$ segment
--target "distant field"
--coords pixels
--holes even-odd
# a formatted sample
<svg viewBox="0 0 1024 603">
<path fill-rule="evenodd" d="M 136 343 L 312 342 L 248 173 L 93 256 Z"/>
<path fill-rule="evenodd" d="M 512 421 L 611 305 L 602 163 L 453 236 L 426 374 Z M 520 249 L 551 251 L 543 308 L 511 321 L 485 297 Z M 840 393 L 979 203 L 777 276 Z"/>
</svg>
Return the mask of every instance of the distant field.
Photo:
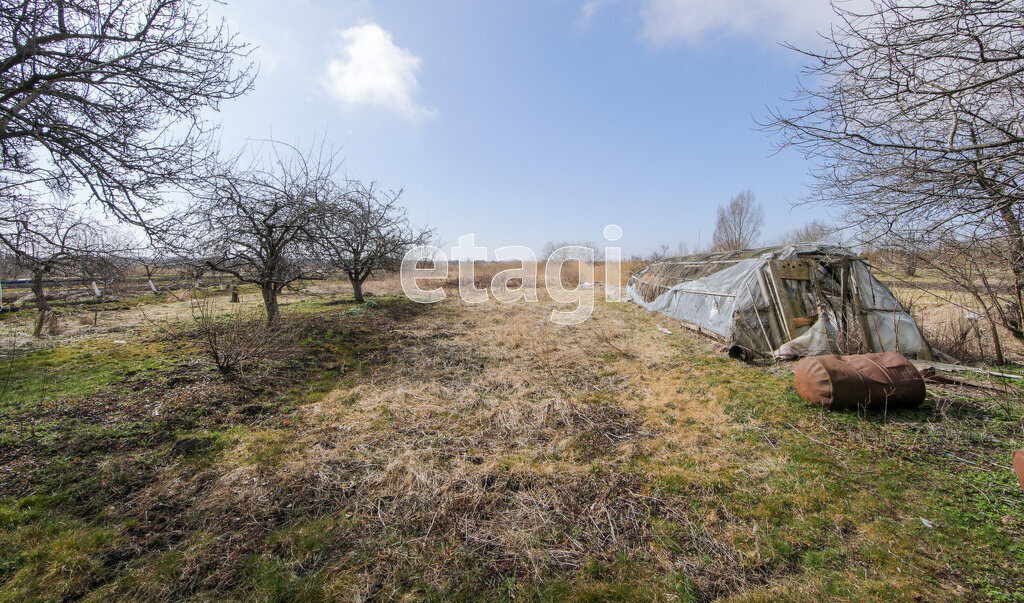
<svg viewBox="0 0 1024 603">
<path fill-rule="evenodd" d="M 984 311 L 972 297 L 935 271 L 920 270 L 912 277 L 908 277 L 897 267 L 882 263 L 874 267 L 875 275 L 890 288 L 897 298 L 908 307 L 932 345 L 971 364 L 982 364 L 993 361 L 994 357 L 990 326 L 983 316 Z M 998 331 L 1007 361 L 1019 364 L 1024 362 L 1024 342 L 1016 340 L 1010 332 L 1000 327 Z M 1007 283 L 1012 282 L 1011 275 L 990 275 L 994 292 L 1007 299 L 1011 299 L 1012 290 Z"/>
<path fill-rule="evenodd" d="M 62 308 L 59 334 L 29 342 L 30 314 L 0 315 L 0 341 L 6 342 L 0 385 L 0 599 L 298 599 L 625 600 L 1024 599 L 1024 498 L 1008 465 L 1010 452 L 1023 444 L 1024 396 L 1010 385 L 990 383 L 998 391 L 933 389 L 922 409 L 883 416 L 823 412 L 800 403 L 788 365 L 751 366 L 725 358 L 717 345 L 630 304 L 598 302 L 594 319 L 573 327 L 548 322 L 552 302 L 466 305 L 454 296 L 432 307 L 410 303 L 393 278 L 368 284 L 370 303 L 354 305 L 347 284 L 321 283 L 283 298 L 284 326 L 264 356 L 233 378 L 222 377 L 206 363 L 188 301 L 150 294 L 82 309 Z M 226 321 L 238 310 L 216 286 L 206 292 Z M 240 305 L 257 320 L 259 294 L 247 288 Z"/>
</svg>

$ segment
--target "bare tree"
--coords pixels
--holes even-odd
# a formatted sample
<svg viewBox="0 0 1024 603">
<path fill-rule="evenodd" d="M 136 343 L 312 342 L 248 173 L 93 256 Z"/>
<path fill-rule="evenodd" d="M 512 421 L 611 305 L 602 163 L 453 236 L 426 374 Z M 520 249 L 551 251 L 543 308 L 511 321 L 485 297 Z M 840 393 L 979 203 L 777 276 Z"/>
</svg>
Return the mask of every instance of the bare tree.
<svg viewBox="0 0 1024 603">
<path fill-rule="evenodd" d="M 881 233 L 867 232 L 860 233 L 859 239 L 866 242 L 865 248 L 870 249 L 872 253 L 884 259 L 889 263 L 899 268 L 905 277 L 915 277 L 919 268 L 929 265 L 937 257 L 936 250 L 957 247 L 968 250 L 956 242 L 956 236 L 940 230 L 930 233 L 926 225 L 922 225 L 911 219 L 905 219 L 904 224 L 908 226 L 898 231 L 890 231 Z M 989 266 L 996 265 L 988 262 Z M 952 247 L 948 243 L 955 243 Z"/>
<path fill-rule="evenodd" d="M 652 262 L 656 262 L 664 260 L 671 256 L 670 251 L 670 244 L 666 241 L 659 244 L 655 247 L 647 258 L 647 261 Z"/>
<path fill-rule="evenodd" d="M 203 254 L 195 254 L 181 257 L 175 262 L 179 278 L 184 282 L 184 289 L 187 291 L 200 288 L 202 285 L 202 278 L 212 271 L 210 265 L 211 257 Z"/>
<path fill-rule="evenodd" d="M 129 267 L 130 262 L 124 257 L 104 246 L 81 256 L 77 262 L 77 272 L 89 279 L 95 295 L 98 299 L 103 299 L 110 287 L 119 281 L 123 282 Z"/>
<path fill-rule="evenodd" d="M 1010 0 L 929 0 L 907 4 L 897 0 L 875 0 L 865 13 L 832 4 L 842 23 L 830 33 L 826 52 L 802 52 L 810 61 L 805 71 L 815 86 L 800 88 L 788 111 L 773 110 L 764 126 L 779 135 L 778 146 L 798 148 L 819 167 L 811 200 L 835 205 L 845 210 L 848 220 L 872 237 L 909 236 L 929 247 L 956 241 L 1004 248 L 1002 269 L 1013 275 L 1011 290 L 998 303 L 1005 311 L 996 313 L 1008 328 L 1020 320 L 1019 312 L 1024 296 L 1024 236 L 1021 225 L 1024 196 L 1024 129 L 1021 115 L 1024 84 L 1024 38 L 1021 34 L 1021 3 Z M 1018 316 L 1010 320 L 1009 304 L 1018 309 Z"/>
<path fill-rule="evenodd" d="M 594 250 L 594 258 L 598 260 L 601 253 L 600 247 L 594 241 L 588 240 L 582 240 L 580 241 L 550 241 L 542 248 L 541 257 L 545 261 L 553 262 L 564 261 L 579 261 L 584 258 L 578 257 L 577 250 L 573 248 L 584 248 Z"/>
<path fill-rule="evenodd" d="M 753 247 L 759 240 L 764 220 L 764 211 L 762 206 L 757 202 L 753 193 L 748 190 L 735 195 L 726 206 L 718 207 L 716 226 L 713 236 L 713 246 L 715 250 L 722 251 L 738 250 Z"/>
<path fill-rule="evenodd" d="M 658 244 L 653 250 L 644 260 L 651 263 L 664 260 L 670 257 L 681 257 L 689 254 L 689 248 L 686 242 L 682 241 L 678 241 L 674 250 L 668 241 Z"/>
<path fill-rule="evenodd" d="M 147 287 L 154 294 L 158 294 L 159 290 L 154 280 L 158 274 L 166 272 L 172 262 L 167 256 L 165 250 L 158 246 L 146 245 L 133 245 L 132 251 L 130 255 L 130 262 L 135 266 L 140 267 L 143 271 L 147 280 Z"/>
<path fill-rule="evenodd" d="M 110 252 L 103 237 L 103 233 L 94 221 L 83 218 L 79 208 L 72 204 L 68 203 L 41 209 L 19 205 L 9 224 L 33 224 L 19 231 L 8 228 L 7 233 L 13 249 L 15 263 L 31 277 L 31 287 L 39 313 L 34 332 L 34 337 L 40 337 L 47 324 L 52 320 L 51 313 L 52 309 L 47 299 L 45 280 L 59 274 L 74 274 L 93 258 L 100 257 Z"/>
<path fill-rule="evenodd" d="M 234 60 L 249 52 L 222 24 L 211 25 L 201 0 L 11 0 L 0 5 L 0 183 L 1 223 L 11 219 L 13 205 L 46 204 L 52 196 L 81 188 L 119 220 L 142 225 L 146 211 L 161 203 L 161 187 L 188 174 L 197 161 L 212 154 L 210 127 L 202 118 L 203 112 L 246 92 L 252 84 L 251 66 L 234 69 Z M 0 243 L 13 249 L 12 233 L 35 227 L 29 223 L 0 229 Z M 47 225 L 41 225 L 40 236 L 47 236 Z"/>
<path fill-rule="evenodd" d="M 807 243 L 828 242 L 836 240 L 835 228 L 820 220 L 813 220 L 784 234 L 776 240 L 778 245 L 786 245 L 800 243 Z"/>
<path fill-rule="evenodd" d="M 0 280 L 4 281 L 13 279 L 17 276 L 19 269 L 15 260 L 14 254 L 8 251 L 0 252 Z"/>
<path fill-rule="evenodd" d="M 335 187 L 326 204 L 319 212 L 313 248 L 328 268 L 342 270 L 351 283 L 356 302 L 364 302 L 363 284 L 374 272 L 396 269 L 401 263 L 403 255 L 409 248 L 429 242 L 434 233 L 429 228 L 418 228 L 410 223 L 406 210 L 399 203 L 403 191 L 383 191 L 372 181 L 368 186 L 358 181 L 350 181 L 345 188 Z"/>
<path fill-rule="evenodd" d="M 15 260 L 15 256 L 10 252 L 0 248 L 0 281 L 5 281 L 13 280 L 17 275 L 20 269 Z M 4 303 L 3 283 L 0 282 L 0 311 L 3 311 Z"/>
<path fill-rule="evenodd" d="M 317 157 L 281 143 L 269 142 L 264 149 L 253 149 L 257 156 L 248 167 L 241 167 L 237 161 L 221 168 L 204 178 L 202 189 L 196 193 L 200 201 L 193 211 L 195 225 L 178 237 L 206 250 L 206 266 L 215 271 L 233 275 L 241 281 L 260 286 L 269 325 L 277 324 L 279 317 L 278 295 L 285 288 L 300 280 L 319 278 L 322 274 L 313 261 L 313 244 L 318 217 L 331 189 L 331 179 L 335 170 L 334 158 L 321 152 Z M 269 158 L 258 156 L 262 151 L 270 154 Z M 205 239 L 198 239 L 196 233 L 205 233 Z"/>
<path fill-rule="evenodd" d="M 917 263 L 938 273 L 959 289 L 967 293 L 980 310 L 980 315 L 987 324 L 995 362 L 1000 365 L 1005 363 L 1002 341 L 999 334 L 1000 326 L 1018 339 L 1024 336 L 1018 310 L 1006 297 L 1006 293 L 1012 291 L 1012 273 L 1006 271 L 1005 245 L 991 242 L 959 239 L 947 239 L 938 242 L 926 249 L 920 248 L 913 255 Z"/>
</svg>

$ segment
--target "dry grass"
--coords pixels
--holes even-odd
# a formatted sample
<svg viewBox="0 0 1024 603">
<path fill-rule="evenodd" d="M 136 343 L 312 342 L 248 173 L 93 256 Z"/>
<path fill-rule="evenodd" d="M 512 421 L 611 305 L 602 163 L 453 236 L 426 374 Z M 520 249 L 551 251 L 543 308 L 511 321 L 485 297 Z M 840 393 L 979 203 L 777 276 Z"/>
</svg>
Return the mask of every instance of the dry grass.
<svg viewBox="0 0 1024 603">
<path fill-rule="evenodd" d="M 898 300 L 909 309 L 927 339 L 934 347 L 951 356 L 968 363 L 981 364 L 993 362 L 995 357 L 990 325 L 984 317 L 984 311 L 970 295 L 933 270 L 921 269 L 912 277 L 906 276 L 898 266 L 882 256 L 875 263 L 875 275 L 888 285 Z M 1017 340 L 1009 331 L 1001 327 L 996 327 L 1007 363 L 1024 364 L 1024 341 Z"/>
<path fill-rule="evenodd" d="M 545 262 L 524 265 L 517 262 L 478 262 L 473 267 L 473 283 L 477 289 L 491 289 L 494 277 L 502 272 L 512 270 L 524 270 L 534 277 L 525 279 L 525 286 L 537 286 L 539 297 L 544 297 L 548 287 L 557 284 L 565 289 L 572 290 L 582 285 L 596 284 L 598 290 L 611 286 L 624 288 L 632 274 L 644 267 L 645 263 L 640 261 L 608 262 L 596 262 L 592 265 L 569 261 L 560 266 L 557 278 L 548 278 L 547 271 L 549 265 Z M 447 278 L 435 280 L 433 284 L 442 286 L 451 293 L 457 291 L 461 282 L 464 287 L 470 284 L 464 268 L 458 264 L 451 264 Z M 516 278 L 509 283 L 509 289 L 515 289 L 523 284 L 522 279 Z M 422 286 L 426 287 L 430 280 L 426 280 Z"/>
<path fill-rule="evenodd" d="M 332 596 L 363 599 L 402 589 L 402 576 L 415 574 L 419 583 L 444 591 L 458 586 L 451 578 L 472 569 L 477 589 L 495 589 L 511 576 L 537 584 L 563 572 L 629 559 L 666 574 L 676 570 L 659 541 L 668 537 L 689 542 L 693 553 L 738 565 L 738 553 L 708 528 L 707 519 L 666 498 L 650 475 L 633 467 L 637 459 L 669 459 L 684 449 L 709 462 L 724 451 L 711 443 L 731 430 L 711 391 L 699 394 L 679 386 L 671 371 L 672 350 L 659 343 L 665 336 L 645 323 L 632 326 L 626 308 L 602 306 L 595 321 L 576 327 L 561 327 L 546 320 L 550 306 L 502 305 L 492 302 L 474 306 L 447 304 L 436 315 L 386 327 L 394 339 L 376 355 L 381 364 L 352 385 L 339 388 L 302 411 L 307 428 L 299 439 L 262 437 L 243 440 L 224 456 L 230 465 L 188 477 L 164 479 L 131 501 L 132 515 L 146 517 L 166 512 L 171 522 L 196 514 L 213 520 L 176 547 L 200 551 L 207 564 L 186 565 L 165 589 L 145 596 L 182 597 L 218 584 L 234 589 L 240 579 L 231 563 L 218 570 L 208 565 L 240 546 L 231 534 L 265 531 L 301 519 L 333 517 L 332 546 L 342 548 L 320 560 L 346 570 L 347 580 Z M 694 569 L 698 587 L 709 594 L 728 592 L 747 581 L 718 565 Z M 672 425 L 680 420 L 705 425 L 701 430 L 680 430 Z M 656 366 L 671 372 L 648 377 Z"/>
<path fill-rule="evenodd" d="M 970 492 L 984 486 L 984 518 L 1001 517 L 1017 507 L 989 482 L 972 482 L 959 489 L 935 480 L 936 460 L 946 453 L 992 463 L 1004 446 L 971 440 L 975 417 L 996 434 L 981 403 L 959 402 L 881 421 L 808 410 L 792 399 L 791 375 L 784 366 L 754 367 L 727 360 L 712 343 L 628 304 L 598 303 L 593 320 L 570 327 L 549 322 L 553 302 L 466 305 L 454 297 L 428 308 L 382 297 L 378 309 L 349 303 L 345 284 L 327 283 L 286 298 L 285 314 L 295 318 L 291 345 L 317 352 L 265 373 L 289 385 L 224 382 L 235 402 L 216 431 L 171 435 L 163 457 L 141 446 L 105 458 L 97 473 L 118 496 L 103 500 L 101 524 L 113 526 L 110 541 L 95 546 L 98 568 L 61 596 L 157 600 L 221 598 L 395 600 L 458 598 L 696 600 L 735 597 L 743 600 L 940 597 L 980 591 L 977 567 L 993 575 L 994 592 L 1012 592 L 1005 573 L 974 558 L 964 565 L 955 556 L 1005 554 L 996 536 L 963 532 L 986 521 L 967 515 L 962 524 L 925 533 L 919 517 L 950 524 L 971 505 Z M 209 399 L 202 382 L 175 388 L 177 418 L 204 425 L 217 415 L 195 411 Z M 395 277 L 367 284 L 376 295 L 401 291 Z M 10 593 L 34 594 L 28 578 L 5 585 Z M 114 479 L 133 472 L 146 474 L 128 487 Z M 1020 520 L 999 523 L 1007 533 L 1022 534 Z M 151 415 L 150 392 L 143 390 L 140 414 Z M 169 320 L 177 309 L 160 307 Z M 666 335 L 656 322 L 678 332 Z"/>
<path fill-rule="evenodd" d="M 907 286 L 892 286 L 892 291 L 899 301 L 910 310 L 926 338 L 934 347 L 964 362 L 982 364 L 993 361 L 994 355 L 990 326 L 975 302 L 967 296 L 956 292 L 923 290 Z M 1024 342 L 1016 340 L 1010 332 L 1001 327 L 997 327 L 1007 363 L 1024 363 Z"/>
<path fill-rule="evenodd" d="M 240 287 L 240 304 L 229 303 L 229 292 L 216 287 L 151 296 L 148 291 L 143 297 L 76 308 L 61 308 L 56 311 L 56 332 L 41 339 L 32 338 L 32 328 L 37 314 L 33 308 L 27 307 L 16 313 L 0 315 L 0 341 L 4 342 L 4 353 L 14 350 L 20 353 L 63 346 L 100 339 L 111 340 L 124 340 L 128 334 L 149 329 L 156 325 L 174 324 L 191 321 L 196 300 L 203 300 L 210 314 L 229 314 L 242 313 L 255 315 L 262 312 L 263 304 L 259 290 L 250 286 Z M 302 302 L 352 295 L 352 288 L 347 282 L 324 281 L 312 283 L 300 290 L 287 292 L 280 302 L 284 308 Z M 402 288 L 397 274 L 384 274 L 363 284 L 368 298 L 378 295 L 402 295 Z"/>
</svg>

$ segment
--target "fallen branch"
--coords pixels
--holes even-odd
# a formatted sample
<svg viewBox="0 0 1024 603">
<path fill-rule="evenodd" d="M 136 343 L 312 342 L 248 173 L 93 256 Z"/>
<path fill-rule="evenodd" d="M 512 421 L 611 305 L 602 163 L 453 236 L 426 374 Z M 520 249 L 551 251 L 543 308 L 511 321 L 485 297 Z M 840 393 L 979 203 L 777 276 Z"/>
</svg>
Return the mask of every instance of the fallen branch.
<svg viewBox="0 0 1024 603">
<path fill-rule="evenodd" d="M 957 372 L 969 372 L 988 376 L 1012 379 L 1024 379 L 1024 375 L 997 372 L 976 367 L 956 365 L 945 363 L 936 362 L 916 361 L 915 364 L 924 375 L 926 371 L 930 371 Z"/>
<path fill-rule="evenodd" d="M 808 435 L 803 432 L 796 427 L 792 424 L 787 422 L 786 424 L 795 431 L 799 434 L 811 441 L 818 444 L 834 450 L 843 454 L 843 450 L 831 445 L 827 444 Z"/>
<path fill-rule="evenodd" d="M 931 382 L 952 385 L 974 388 L 994 392 L 1002 392 L 1002 389 L 989 385 L 978 383 L 948 375 L 941 375 L 936 373 L 934 369 L 926 368 L 920 371 L 924 379 Z M 992 375 L 999 376 L 997 373 Z"/>
</svg>

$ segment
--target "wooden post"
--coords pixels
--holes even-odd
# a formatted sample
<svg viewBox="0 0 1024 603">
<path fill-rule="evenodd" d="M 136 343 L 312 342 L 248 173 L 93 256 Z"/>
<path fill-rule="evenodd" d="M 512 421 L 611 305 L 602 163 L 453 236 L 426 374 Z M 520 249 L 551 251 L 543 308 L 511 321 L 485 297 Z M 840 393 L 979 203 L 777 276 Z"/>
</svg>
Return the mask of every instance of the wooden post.
<svg viewBox="0 0 1024 603">
<path fill-rule="evenodd" d="M 752 293 L 748 284 L 747 288 L 748 294 L 751 299 L 751 304 L 755 314 L 758 324 L 767 344 L 769 353 L 770 352 L 774 351 L 775 347 L 772 343 L 765 328 Z M 770 324 L 770 317 L 769 322 Z"/>
<path fill-rule="evenodd" d="M 788 341 L 793 340 L 793 335 L 791 327 L 791 321 L 796 316 L 791 316 L 792 312 L 788 312 L 782 300 L 780 290 L 784 291 L 780 280 L 773 270 L 771 261 L 768 262 L 769 284 L 769 288 L 774 291 L 775 300 L 781 317 L 781 321 Z"/>
<path fill-rule="evenodd" d="M 840 329 L 842 336 L 845 340 L 844 345 L 849 343 L 848 323 L 846 315 L 846 305 L 847 287 L 846 278 L 847 278 L 849 262 L 845 259 L 840 265 Z M 842 350 L 844 354 L 847 350 Z"/>
<path fill-rule="evenodd" d="M 784 338 L 784 334 L 780 326 L 777 316 L 778 311 L 775 307 L 774 299 L 769 290 L 764 273 L 761 269 L 755 271 L 757 278 L 760 291 L 762 295 L 768 303 L 768 316 L 771 332 L 777 344 L 773 344 L 776 348 L 787 342 L 789 340 Z"/>
</svg>

